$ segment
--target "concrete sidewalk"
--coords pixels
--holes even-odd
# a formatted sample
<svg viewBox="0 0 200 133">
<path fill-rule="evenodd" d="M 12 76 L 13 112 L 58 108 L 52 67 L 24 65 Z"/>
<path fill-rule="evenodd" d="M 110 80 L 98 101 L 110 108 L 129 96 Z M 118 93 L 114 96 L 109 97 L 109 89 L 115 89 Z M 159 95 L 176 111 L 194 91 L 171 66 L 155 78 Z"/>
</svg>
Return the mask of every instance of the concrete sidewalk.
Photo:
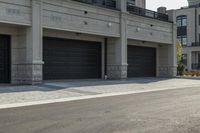
<svg viewBox="0 0 200 133">
<path fill-rule="evenodd" d="M 77 80 L 65 81 L 55 82 L 57 81 L 46 82 L 40 85 L 28 86 L 0 86 L 0 106 L 4 106 L 17 104 L 24 103 L 43 103 L 40 101 L 46 101 L 53 102 L 60 99 L 65 99 L 67 102 L 67 99 L 76 100 L 76 99 L 93 98 L 100 96 L 118 95 L 123 94 L 140 93 L 144 92 L 164 90 L 169 89 L 173 89 L 191 87 L 200 87 L 200 79 L 195 79 L 177 78 L 173 79 L 155 78 L 133 78 L 135 79 L 121 80 Z M 27 104 L 22 104 L 25 105 Z"/>
</svg>

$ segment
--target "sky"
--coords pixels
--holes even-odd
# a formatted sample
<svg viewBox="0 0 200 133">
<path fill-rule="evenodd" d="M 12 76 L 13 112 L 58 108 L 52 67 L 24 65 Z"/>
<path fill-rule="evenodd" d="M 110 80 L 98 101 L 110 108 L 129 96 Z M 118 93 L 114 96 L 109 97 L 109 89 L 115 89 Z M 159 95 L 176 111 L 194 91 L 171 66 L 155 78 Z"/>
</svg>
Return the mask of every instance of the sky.
<svg viewBox="0 0 200 133">
<path fill-rule="evenodd" d="M 147 4 L 147 9 L 153 10 L 156 11 L 158 7 L 163 6 L 167 7 L 167 10 L 172 9 L 177 9 L 181 7 L 188 6 L 187 0 L 146 0 Z"/>
</svg>

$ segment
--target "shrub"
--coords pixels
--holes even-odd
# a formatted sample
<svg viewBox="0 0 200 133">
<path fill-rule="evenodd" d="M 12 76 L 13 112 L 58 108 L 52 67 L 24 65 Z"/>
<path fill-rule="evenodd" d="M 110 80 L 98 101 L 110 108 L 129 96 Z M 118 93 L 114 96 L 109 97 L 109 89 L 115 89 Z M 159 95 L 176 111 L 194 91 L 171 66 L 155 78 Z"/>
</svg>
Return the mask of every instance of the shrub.
<svg viewBox="0 0 200 133">
<path fill-rule="evenodd" d="M 200 71 L 194 70 L 190 71 L 185 71 L 184 70 L 183 75 L 187 76 L 191 76 L 194 77 L 195 76 L 200 77 Z"/>
<path fill-rule="evenodd" d="M 185 66 L 181 63 L 179 63 L 177 69 L 178 75 L 181 75 L 179 76 L 183 75 L 184 69 L 185 71 Z"/>
</svg>

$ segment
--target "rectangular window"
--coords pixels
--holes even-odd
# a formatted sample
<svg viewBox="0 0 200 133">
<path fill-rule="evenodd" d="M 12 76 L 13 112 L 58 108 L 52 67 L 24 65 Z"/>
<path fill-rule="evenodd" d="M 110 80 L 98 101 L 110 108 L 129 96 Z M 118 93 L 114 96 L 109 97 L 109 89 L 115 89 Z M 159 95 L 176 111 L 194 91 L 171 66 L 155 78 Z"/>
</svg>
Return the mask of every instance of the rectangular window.
<svg viewBox="0 0 200 133">
<path fill-rule="evenodd" d="M 199 16 L 199 26 L 200 24 L 200 14 Z"/>
<path fill-rule="evenodd" d="M 198 63 L 200 66 L 200 52 L 198 55 Z"/>
<path fill-rule="evenodd" d="M 183 54 L 182 56 L 182 60 L 183 64 L 187 66 L 187 54 Z"/>
<path fill-rule="evenodd" d="M 127 0 L 128 6 L 135 6 L 135 0 Z"/>
<path fill-rule="evenodd" d="M 188 19 L 184 18 L 182 20 L 182 26 L 187 26 L 187 20 Z"/>
<path fill-rule="evenodd" d="M 177 21 L 177 27 L 181 27 L 181 20 L 179 18 Z"/>
<path fill-rule="evenodd" d="M 182 45 L 182 41 L 181 36 L 178 36 L 177 38 Z"/>
<path fill-rule="evenodd" d="M 200 33 L 199 35 L 199 43 L 200 41 Z"/>
<path fill-rule="evenodd" d="M 177 38 L 180 42 L 182 45 L 183 46 L 187 46 L 187 16 L 185 15 L 180 15 L 182 16 L 178 16 L 177 19 Z"/>
<path fill-rule="evenodd" d="M 187 46 L 187 36 L 178 36 L 177 38 L 180 42 L 182 46 Z"/>
<path fill-rule="evenodd" d="M 182 44 L 183 46 L 187 46 L 187 37 L 183 36 L 185 37 L 182 37 Z"/>
<path fill-rule="evenodd" d="M 179 27 L 183 26 L 187 26 L 187 16 L 185 15 L 181 16 L 178 16 L 177 19 L 177 26 Z"/>
</svg>

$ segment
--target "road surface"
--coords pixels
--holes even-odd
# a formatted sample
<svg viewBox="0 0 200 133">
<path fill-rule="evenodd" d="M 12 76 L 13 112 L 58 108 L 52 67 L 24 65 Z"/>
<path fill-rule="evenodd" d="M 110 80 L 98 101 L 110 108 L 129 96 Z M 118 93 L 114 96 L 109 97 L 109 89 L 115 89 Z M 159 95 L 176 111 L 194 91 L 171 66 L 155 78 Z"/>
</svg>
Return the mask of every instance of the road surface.
<svg viewBox="0 0 200 133">
<path fill-rule="evenodd" d="M 102 98 L 68 102 L 26 107 L 6 109 L 0 110 L 0 133 L 200 133 L 200 88 L 186 88 L 184 89 L 170 90 L 137 94 L 126 95 Z"/>
</svg>

